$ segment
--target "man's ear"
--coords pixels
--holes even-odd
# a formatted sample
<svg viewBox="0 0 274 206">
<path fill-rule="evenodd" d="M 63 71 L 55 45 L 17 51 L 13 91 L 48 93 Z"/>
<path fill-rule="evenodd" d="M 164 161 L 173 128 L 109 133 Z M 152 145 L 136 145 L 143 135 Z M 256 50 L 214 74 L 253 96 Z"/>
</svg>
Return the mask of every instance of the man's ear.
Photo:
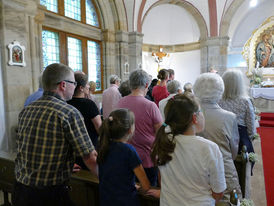
<svg viewBox="0 0 274 206">
<path fill-rule="evenodd" d="M 61 83 L 60 81 L 60 85 L 59 83 L 57 88 L 62 91 L 64 91 L 66 88 L 66 84 L 63 80 Z"/>
</svg>

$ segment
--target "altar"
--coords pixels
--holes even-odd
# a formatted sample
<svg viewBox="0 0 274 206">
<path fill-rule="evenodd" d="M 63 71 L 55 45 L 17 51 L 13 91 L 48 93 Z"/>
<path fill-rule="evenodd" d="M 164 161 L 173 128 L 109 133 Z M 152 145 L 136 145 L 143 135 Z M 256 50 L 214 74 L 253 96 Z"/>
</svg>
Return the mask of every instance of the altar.
<svg viewBox="0 0 274 206">
<path fill-rule="evenodd" d="M 262 112 L 274 112 L 274 88 L 256 88 L 252 87 L 254 88 L 250 88 L 250 95 L 253 100 L 255 107 L 259 109 Z"/>
</svg>

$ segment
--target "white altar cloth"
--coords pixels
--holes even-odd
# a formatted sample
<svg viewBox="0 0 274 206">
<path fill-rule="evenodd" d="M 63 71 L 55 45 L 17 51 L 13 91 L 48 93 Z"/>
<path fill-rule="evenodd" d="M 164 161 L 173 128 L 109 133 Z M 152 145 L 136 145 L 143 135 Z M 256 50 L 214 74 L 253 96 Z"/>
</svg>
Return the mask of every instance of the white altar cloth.
<svg viewBox="0 0 274 206">
<path fill-rule="evenodd" d="M 256 98 L 264 98 L 270 100 L 274 100 L 274 88 L 251 88 L 250 91 L 251 97 Z"/>
</svg>

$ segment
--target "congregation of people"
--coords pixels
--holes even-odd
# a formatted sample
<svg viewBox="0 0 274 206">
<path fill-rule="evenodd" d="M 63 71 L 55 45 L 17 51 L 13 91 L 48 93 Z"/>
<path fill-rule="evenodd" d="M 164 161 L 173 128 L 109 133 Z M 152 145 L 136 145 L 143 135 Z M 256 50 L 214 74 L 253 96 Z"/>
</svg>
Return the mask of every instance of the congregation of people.
<svg viewBox="0 0 274 206">
<path fill-rule="evenodd" d="M 81 72 L 75 72 L 70 67 L 56 62 L 46 67 L 40 78 L 39 90 L 33 95 L 27 99 L 23 109 L 19 115 L 17 142 L 17 155 L 15 161 L 15 171 L 16 181 L 11 199 L 14 206 L 33 205 L 52 205 L 65 206 L 74 205 L 70 199 L 68 183 L 73 172 L 77 172 L 81 170 L 89 170 L 99 178 L 99 190 L 100 206 L 111 206 L 139 205 L 138 193 L 159 198 L 161 206 L 192 206 L 196 205 L 204 206 L 225 205 L 229 203 L 231 191 L 236 191 L 239 199 L 243 198 L 237 172 L 234 163 L 235 158 L 241 152 L 241 148 L 245 145 L 248 152 L 254 152 L 252 138 L 256 132 L 254 108 L 252 103 L 246 92 L 245 84 L 243 75 L 240 71 L 232 69 L 228 70 L 221 76 L 215 72 L 203 73 L 198 77 L 193 85 L 189 82 L 182 86 L 177 80 L 173 70 L 161 69 L 158 73 L 157 79 L 153 79 L 146 71 L 140 69 L 131 72 L 128 80 L 123 81 L 116 75 L 110 75 L 109 80 L 110 85 L 102 94 L 102 103 L 96 96 L 96 83 L 88 81 L 88 76 Z"/>
</svg>

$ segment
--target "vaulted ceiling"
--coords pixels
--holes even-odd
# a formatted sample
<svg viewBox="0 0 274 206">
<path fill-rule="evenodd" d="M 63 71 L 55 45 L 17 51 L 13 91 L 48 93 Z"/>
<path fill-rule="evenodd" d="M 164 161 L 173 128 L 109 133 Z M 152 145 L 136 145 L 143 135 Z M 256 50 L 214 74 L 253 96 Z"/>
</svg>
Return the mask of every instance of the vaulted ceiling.
<svg viewBox="0 0 274 206">
<path fill-rule="evenodd" d="M 231 46 L 239 47 L 242 46 L 252 33 L 265 19 L 274 14 L 274 0 L 124 0 L 127 18 L 128 28 L 128 32 L 137 31 L 144 34 L 144 43 L 159 44 L 160 41 L 163 44 L 171 44 L 193 42 L 207 37 L 228 36 L 231 41 Z"/>
</svg>

